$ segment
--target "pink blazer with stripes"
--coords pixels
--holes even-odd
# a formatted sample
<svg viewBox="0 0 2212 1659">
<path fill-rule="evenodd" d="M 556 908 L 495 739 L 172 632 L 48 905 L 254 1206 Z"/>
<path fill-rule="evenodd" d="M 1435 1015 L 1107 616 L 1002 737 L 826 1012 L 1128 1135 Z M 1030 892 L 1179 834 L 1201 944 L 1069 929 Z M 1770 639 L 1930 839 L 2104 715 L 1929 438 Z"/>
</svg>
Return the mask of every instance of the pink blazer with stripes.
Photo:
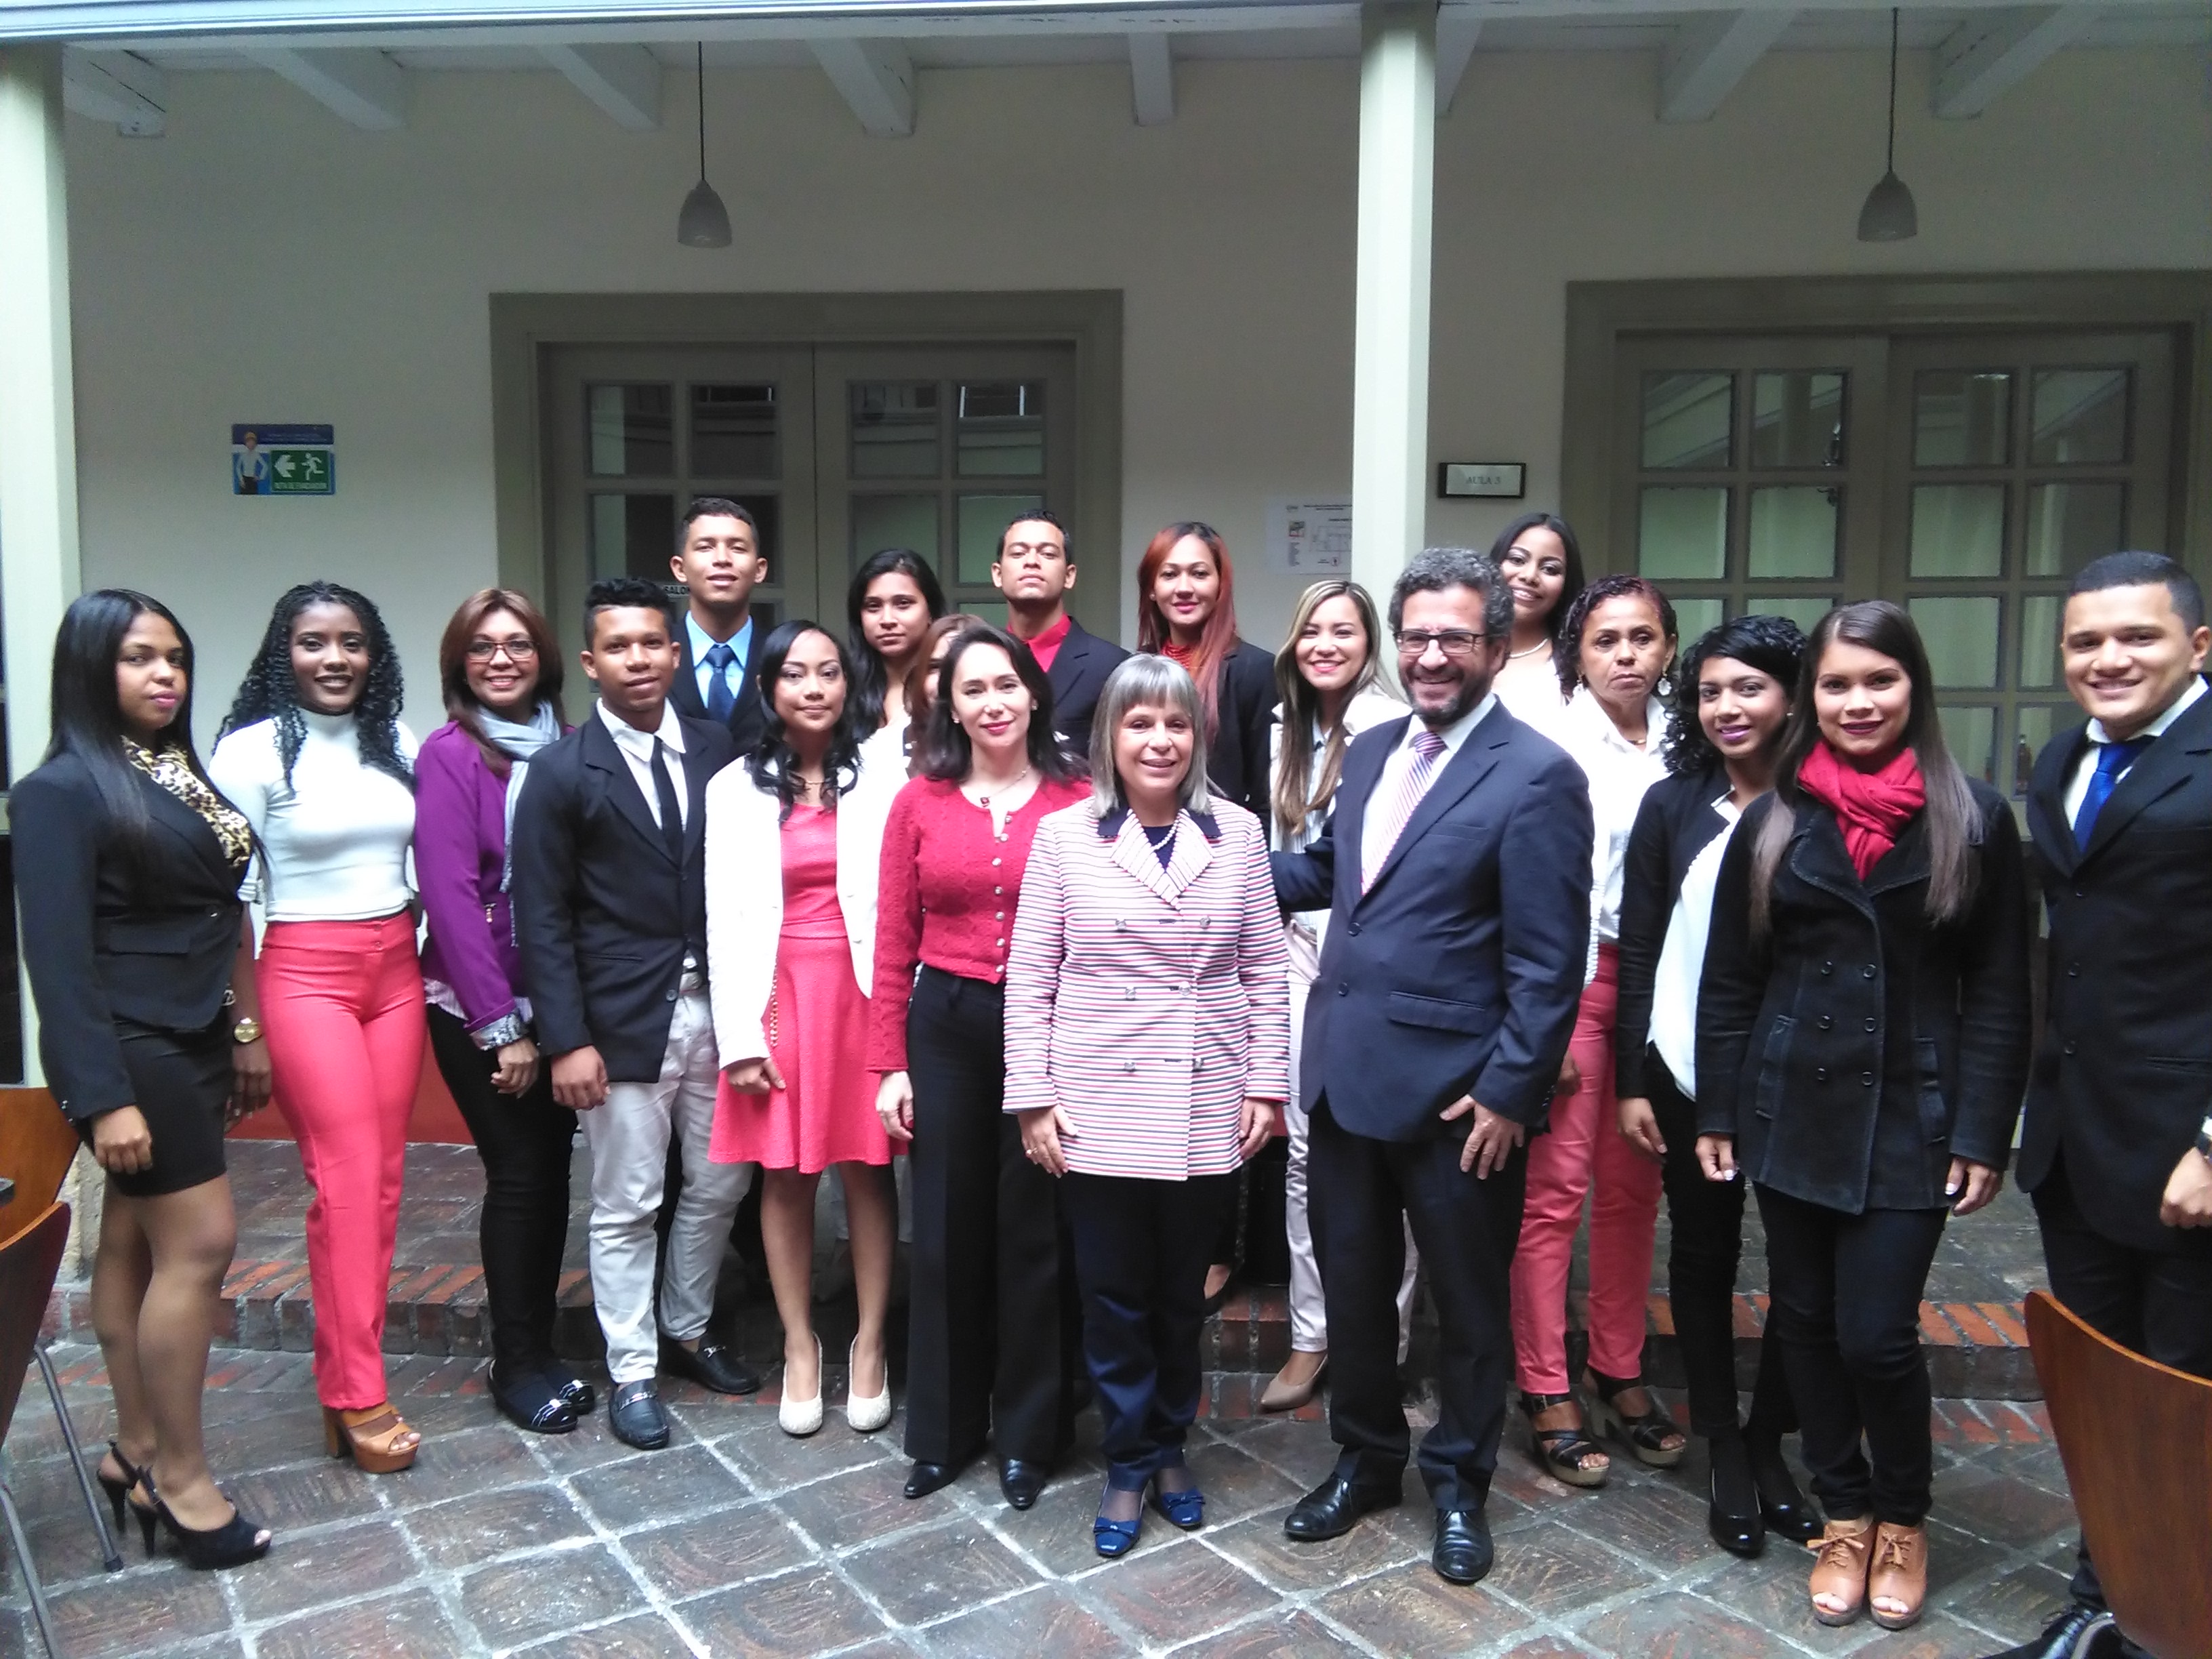
<svg viewBox="0 0 2212 1659">
<path fill-rule="evenodd" d="M 1063 1145 L 1070 1169 L 1086 1174 L 1174 1180 L 1237 1169 L 1243 1098 L 1287 1098 L 1289 1048 L 1287 961 L 1261 827 L 1252 813 L 1218 798 L 1210 814 L 1181 813 L 1170 863 L 1164 870 L 1139 823 L 1125 810 L 1099 820 L 1089 802 L 1053 813 L 1040 823 L 1027 868 L 1009 955 L 1005 995 L 1007 1111 L 1060 1106 L 1073 1125 Z"/>
</svg>

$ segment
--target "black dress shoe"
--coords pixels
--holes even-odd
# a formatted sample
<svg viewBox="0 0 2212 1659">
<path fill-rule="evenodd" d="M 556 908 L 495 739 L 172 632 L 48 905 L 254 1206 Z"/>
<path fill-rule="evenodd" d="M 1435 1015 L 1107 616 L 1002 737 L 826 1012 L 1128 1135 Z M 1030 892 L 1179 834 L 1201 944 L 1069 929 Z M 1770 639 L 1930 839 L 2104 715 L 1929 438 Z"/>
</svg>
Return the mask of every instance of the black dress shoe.
<svg viewBox="0 0 2212 1659">
<path fill-rule="evenodd" d="M 659 1449 L 668 1445 L 670 1436 L 668 1422 L 657 1395 L 654 1383 L 650 1379 L 616 1385 L 610 1399 L 609 1424 L 617 1438 L 639 1449 Z"/>
<path fill-rule="evenodd" d="M 1297 1541 L 1319 1541 L 1338 1537 L 1349 1531 L 1363 1515 L 1400 1504 L 1402 1494 L 1399 1487 L 1358 1482 L 1335 1474 L 1296 1504 L 1285 1522 L 1285 1534 Z"/>
<path fill-rule="evenodd" d="M 566 1404 L 580 1420 L 591 1415 L 597 1405 L 596 1393 L 591 1385 L 576 1377 L 563 1362 L 549 1358 L 538 1367 L 554 1393 Z"/>
<path fill-rule="evenodd" d="M 964 1462 L 940 1462 L 917 1460 L 912 1465 L 903 1489 L 904 1497 L 908 1499 L 920 1499 L 947 1486 L 957 1478 L 965 1466 Z"/>
<path fill-rule="evenodd" d="M 564 1434 L 574 1430 L 578 1415 L 540 1371 L 526 1370 L 507 1376 L 495 1362 L 489 1370 L 489 1390 L 499 1411 L 520 1427 L 536 1433 Z"/>
<path fill-rule="evenodd" d="M 1490 1571 L 1494 1558 L 1492 1538 L 1480 1510 L 1438 1510 L 1431 1560 L 1433 1570 L 1448 1583 L 1473 1585 Z"/>
<path fill-rule="evenodd" d="M 744 1364 L 734 1350 L 709 1338 L 702 1338 L 695 1350 L 664 1335 L 659 1343 L 660 1370 L 696 1382 L 713 1391 L 734 1396 L 758 1392 L 763 1382 L 760 1375 Z"/>
<path fill-rule="evenodd" d="M 2077 1601 L 2071 1603 L 2054 1619 L 2038 1638 L 1993 1656 L 1990 1659 L 2117 1659 L 2122 1650 L 2120 1632 L 2107 1613 Z"/>
<path fill-rule="evenodd" d="M 1005 1500 L 1016 1510 L 1026 1510 L 1032 1507 L 1046 1485 L 1050 1472 L 1048 1465 L 1041 1462 L 1011 1458 L 1000 1460 L 1000 1482 Z"/>
</svg>

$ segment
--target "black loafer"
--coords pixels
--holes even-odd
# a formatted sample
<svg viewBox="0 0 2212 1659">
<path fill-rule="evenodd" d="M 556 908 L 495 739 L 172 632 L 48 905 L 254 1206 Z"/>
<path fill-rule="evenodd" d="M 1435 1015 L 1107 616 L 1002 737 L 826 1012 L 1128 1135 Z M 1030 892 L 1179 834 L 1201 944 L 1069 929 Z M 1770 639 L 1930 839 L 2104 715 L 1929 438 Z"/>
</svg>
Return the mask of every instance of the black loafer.
<svg viewBox="0 0 2212 1659">
<path fill-rule="evenodd" d="M 1495 1558 L 1492 1540 L 1483 1513 L 1478 1510 L 1446 1510 L 1437 1511 L 1431 1562 L 1435 1572 L 1448 1582 L 1462 1585 L 1476 1583 L 1490 1571 Z"/>
<path fill-rule="evenodd" d="M 539 1368 L 554 1392 L 580 1419 L 589 1417 L 596 1408 L 597 1400 L 593 1387 L 575 1376 L 563 1363 L 550 1359 Z"/>
<path fill-rule="evenodd" d="M 1297 1541 L 1321 1541 L 1343 1535 L 1365 1514 L 1399 1505 L 1402 1494 L 1399 1488 L 1355 1481 L 1336 1474 L 1296 1504 L 1285 1522 L 1285 1534 Z"/>
<path fill-rule="evenodd" d="M 539 1372 L 527 1370 L 512 1376 L 504 1375 L 495 1363 L 489 1370 L 489 1390 L 499 1412 L 520 1426 L 534 1433 L 566 1434 L 574 1431 L 578 1420 L 575 1412 L 553 1389 L 550 1382 Z"/>
<path fill-rule="evenodd" d="M 903 1496 L 908 1499 L 920 1499 L 951 1484 L 964 1468 L 964 1462 L 938 1462 L 917 1460 L 912 1464 L 908 1477 L 903 1487 Z"/>
<path fill-rule="evenodd" d="M 1036 1461 L 1006 1458 L 1000 1462 L 1000 1482 L 1003 1496 L 1009 1505 L 1018 1511 L 1031 1509 L 1045 1486 L 1049 1475 L 1049 1465 Z"/>
<path fill-rule="evenodd" d="M 670 1439 L 669 1425 L 652 1380 L 643 1380 L 615 1386 L 611 1397 L 608 1415 L 610 1427 L 617 1438 L 634 1448 L 648 1450 L 665 1448 Z"/>
<path fill-rule="evenodd" d="M 2120 1632 L 2108 1613 L 2075 1601 L 2053 1619 L 2040 1635 L 2027 1644 L 2004 1650 L 1993 1659 L 2117 1659 L 2122 1650 Z"/>
<path fill-rule="evenodd" d="M 663 1336 L 659 1345 L 659 1364 L 662 1370 L 696 1382 L 713 1391 L 736 1396 L 758 1392 L 763 1384 L 761 1375 L 746 1365 L 734 1350 L 710 1338 L 702 1338 L 696 1350 L 685 1347 L 682 1343 Z"/>
</svg>

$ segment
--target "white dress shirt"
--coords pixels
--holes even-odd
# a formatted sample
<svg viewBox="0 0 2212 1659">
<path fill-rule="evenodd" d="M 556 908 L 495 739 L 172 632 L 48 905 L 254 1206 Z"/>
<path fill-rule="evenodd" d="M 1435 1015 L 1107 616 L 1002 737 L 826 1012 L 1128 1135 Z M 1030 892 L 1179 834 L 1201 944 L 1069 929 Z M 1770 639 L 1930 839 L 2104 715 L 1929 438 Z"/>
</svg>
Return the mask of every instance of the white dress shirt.
<svg viewBox="0 0 2212 1659">
<path fill-rule="evenodd" d="M 1363 860 L 1366 855 L 1366 818 L 1378 801 L 1393 801 L 1405 778 L 1418 762 L 1413 742 L 1428 727 L 1416 711 L 1385 763 L 1363 808 Z M 1444 744 L 1443 752 L 1431 769 L 1421 796 L 1416 799 L 1407 811 L 1407 823 L 1427 793 L 1444 772 L 1473 729 L 1498 704 L 1496 692 L 1487 693 L 1473 709 L 1449 726 L 1435 731 Z M 1399 834 L 1402 837 L 1405 827 L 1400 826 Z"/>
<path fill-rule="evenodd" d="M 1622 736 L 1609 714 L 1586 685 L 1577 689 L 1558 724 L 1549 733 L 1580 763 L 1588 781 L 1594 819 L 1591 968 L 1594 974 L 1597 945 L 1618 942 L 1626 852 L 1644 793 L 1667 774 L 1662 752 L 1668 720 L 1664 706 L 1655 696 L 1646 704 L 1646 742 L 1639 748 Z"/>
<path fill-rule="evenodd" d="M 2064 798 L 2065 818 L 2069 827 L 2078 817 L 2095 770 L 2098 747 L 2112 742 L 2100 720 L 2092 719 L 2086 726 L 2089 744 L 2077 761 Z M 2208 692 L 2206 683 L 2193 674 L 2172 704 L 2139 733 L 2141 737 L 2158 738 Z M 2116 785 L 2131 768 L 2131 764 L 2115 779 Z"/>
<path fill-rule="evenodd" d="M 754 635 L 754 620 L 751 617 L 727 641 L 716 641 L 702 629 L 694 615 L 687 608 L 684 623 L 695 667 L 696 681 L 703 704 L 711 702 L 710 689 L 714 668 L 707 659 L 707 653 L 718 643 L 726 643 L 735 653 L 735 660 L 724 671 L 726 682 L 733 695 L 741 691 Z"/>
<path fill-rule="evenodd" d="M 641 731 L 609 710 L 602 700 L 594 703 L 598 715 L 611 733 L 643 797 L 647 810 L 656 825 L 660 823 L 658 787 L 652 770 L 656 743 L 665 743 L 676 757 L 668 763 L 682 823 L 688 825 L 689 791 L 681 759 L 685 748 L 680 720 L 672 704 L 665 703 L 662 720 L 656 732 Z"/>
</svg>

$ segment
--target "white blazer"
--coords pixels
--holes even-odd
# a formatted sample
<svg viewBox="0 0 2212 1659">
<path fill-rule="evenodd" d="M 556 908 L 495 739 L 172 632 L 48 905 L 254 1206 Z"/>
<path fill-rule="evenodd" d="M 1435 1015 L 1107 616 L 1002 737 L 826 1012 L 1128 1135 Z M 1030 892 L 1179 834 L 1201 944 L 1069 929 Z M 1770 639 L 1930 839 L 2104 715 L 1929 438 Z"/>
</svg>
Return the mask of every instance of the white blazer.
<svg viewBox="0 0 2212 1659">
<path fill-rule="evenodd" d="M 769 1054 L 763 1021 L 773 989 L 783 910 L 781 805 L 776 796 L 758 787 L 742 759 L 726 767 L 708 785 L 705 796 L 705 880 L 710 994 L 720 1063 L 724 1067 Z M 905 781 L 903 767 L 871 766 L 864 751 L 857 783 L 836 803 L 836 887 L 858 985 L 865 996 L 872 988 L 882 840 L 891 800 Z"/>
</svg>

